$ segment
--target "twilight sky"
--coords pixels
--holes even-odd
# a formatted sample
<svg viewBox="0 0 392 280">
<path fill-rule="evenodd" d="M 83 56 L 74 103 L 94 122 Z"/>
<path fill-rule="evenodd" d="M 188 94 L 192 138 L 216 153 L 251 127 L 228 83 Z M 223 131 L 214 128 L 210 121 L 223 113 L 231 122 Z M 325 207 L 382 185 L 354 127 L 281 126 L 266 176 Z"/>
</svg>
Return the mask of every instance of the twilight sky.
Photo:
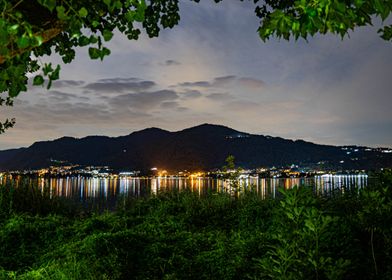
<svg viewBox="0 0 392 280">
<path fill-rule="evenodd" d="M 26 93 L 19 95 L 13 108 L 0 108 L 0 120 L 10 117 L 16 117 L 16 126 L 0 136 L 0 150 L 31 145 L 34 141 L 55 139 L 65 135 L 79 137 L 90 135 L 116 136 L 129 134 L 133 131 L 153 126 L 173 131 L 204 123 L 222 124 L 241 131 L 310 141 L 325 144 L 345 145 L 349 144 L 392 147 L 392 44 L 381 39 L 377 34 L 377 26 L 358 29 L 343 40 L 336 36 L 317 36 L 306 42 L 302 40 L 289 42 L 275 39 L 262 43 L 257 34 L 258 20 L 254 14 L 252 4 L 235 1 L 226 1 L 216 5 L 212 0 L 197 4 L 181 0 L 181 23 L 173 29 L 162 31 L 159 38 L 151 39 L 144 36 L 137 41 L 130 41 L 117 34 L 108 46 L 113 53 L 102 62 L 89 60 L 86 48 L 78 51 L 75 61 L 68 65 L 62 65 L 61 80 L 49 91 L 39 87 L 33 87 Z"/>
</svg>

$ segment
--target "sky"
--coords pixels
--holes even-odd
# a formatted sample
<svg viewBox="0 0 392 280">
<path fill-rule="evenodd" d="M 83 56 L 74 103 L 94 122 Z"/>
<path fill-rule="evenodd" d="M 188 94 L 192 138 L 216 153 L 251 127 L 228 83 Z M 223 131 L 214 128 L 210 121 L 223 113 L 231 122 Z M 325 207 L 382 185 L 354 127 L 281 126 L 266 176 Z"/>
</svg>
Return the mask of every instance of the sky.
<svg viewBox="0 0 392 280">
<path fill-rule="evenodd" d="M 344 145 L 356 145 L 392 147 L 392 44 L 381 39 L 377 32 L 380 23 L 376 21 L 374 26 L 357 29 L 344 39 L 333 35 L 320 35 L 308 40 L 289 41 L 274 39 L 262 43 L 256 32 L 260 22 L 255 15 L 253 6 L 250 2 L 226 1 L 216 4 L 212 1 L 203 1 L 199 4 L 183 0 L 180 6 L 181 23 L 172 29 L 163 30 L 158 38 L 151 39 L 144 35 L 136 41 L 129 41 L 118 33 L 107 46 L 113 53 L 102 62 L 89 60 L 87 48 L 79 49 L 75 60 L 70 64 L 62 65 L 61 79 L 48 91 L 41 87 L 30 87 L 28 92 L 20 94 L 11 108 L 0 108 L 0 119 L 16 117 L 16 125 L 0 136 L 0 150 L 28 146 L 36 141 L 51 140 L 64 136 L 83 137 L 89 135 L 119 136 L 150 127 L 157 127 L 172 131 L 176 131 L 204 123 L 220 124 L 248 133 L 278 136 L 291 139 L 301 139 L 321 144 Z M 60 63 L 60 58 L 53 56 L 50 61 Z"/>
</svg>

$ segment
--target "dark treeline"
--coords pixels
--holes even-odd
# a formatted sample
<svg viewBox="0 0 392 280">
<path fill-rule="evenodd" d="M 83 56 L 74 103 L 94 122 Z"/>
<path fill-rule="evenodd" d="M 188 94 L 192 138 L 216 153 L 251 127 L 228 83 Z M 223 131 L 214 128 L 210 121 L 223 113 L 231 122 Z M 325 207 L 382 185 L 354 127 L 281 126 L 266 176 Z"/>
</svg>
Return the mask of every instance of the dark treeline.
<svg viewBox="0 0 392 280">
<path fill-rule="evenodd" d="M 386 171 L 379 175 L 378 184 L 361 190 L 340 190 L 327 196 L 316 196 L 310 187 L 296 188 L 282 191 L 278 198 L 263 200 L 254 193 L 248 192 L 236 198 L 227 194 L 212 193 L 202 198 L 191 192 L 174 193 L 162 193 L 153 197 L 134 200 L 120 199 L 115 212 L 96 211 L 100 205 L 86 207 L 61 198 L 50 198 L 50 192 L 23 183 L 16 187 L 11 184 L 0 186 L 0 279 L 392 279 L 392 171 Z"/>
</svg>

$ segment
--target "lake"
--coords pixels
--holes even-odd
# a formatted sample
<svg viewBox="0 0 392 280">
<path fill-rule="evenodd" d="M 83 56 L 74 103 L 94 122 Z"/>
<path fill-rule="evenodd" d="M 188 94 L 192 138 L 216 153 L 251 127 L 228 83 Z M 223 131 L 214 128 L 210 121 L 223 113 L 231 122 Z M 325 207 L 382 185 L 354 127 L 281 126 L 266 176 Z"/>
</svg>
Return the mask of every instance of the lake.
<svg viewBox="0 0 392 280">
<path fill-rule="evenodd" d="M 146 197 L 164 191 L 174 191 L 189 190 L 196 193 L 201 196 L 211 192 L 225 192 L 230 191 L 230 185 L 226 180 L 207 177 L 129 177 L 97 178 L 74 176 L 76 177 L 56 178 L 42 178 L 28 179 L 31 184 L 37 184 L 41 189 L 48 188 L 51 196 L 65 197 L 83 202 L 94 200 L 106 201 L 111 205 L 116 202 L 118 197 Z M 241 189 L 252 189 L 263 198 L 270 196 L 275 197 L 279 188 L 283 188 L 288 189 L 294 186 L 313 186 L 317 194 L 326 194 L 336 189 L 342 190 L 342 191 L 353 188 L 365 188 L 368 184 L 368 175 L 322 175 L 318 176 L 301 178 L 263 178 L 248 176 L 243 176 L 239 179 L 240 183 Z M 6 177 L 2 177 L 0 181 L 4 184 L 8 180 L 13 180 L 18 184 L 22 177 L 12 178 Z"/>
</svg>

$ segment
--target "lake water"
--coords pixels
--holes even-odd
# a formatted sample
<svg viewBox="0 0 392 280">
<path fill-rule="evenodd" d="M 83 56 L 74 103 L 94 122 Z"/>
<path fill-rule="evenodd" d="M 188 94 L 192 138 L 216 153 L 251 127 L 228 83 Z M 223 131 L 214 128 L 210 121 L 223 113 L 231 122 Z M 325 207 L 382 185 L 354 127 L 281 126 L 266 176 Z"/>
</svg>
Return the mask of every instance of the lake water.
<svg viewBox="0 0 392 280">
<path fill-rule="evenodd" d="M 118 197 L 146 197 L 164 191 L 174 191 L 189 190 L 203 196 L 210 192 L 226 192 L 230 191 L 230 183 L 222 179 L 206 177 L 161 177 L 145 178 L 141 177 L 107 178 L 74 177 L 67 177 L 65 178 L 47 178 L 29 179 L 31 184 L 37 184 L 41 189 L 48 188 L 51 196 L 66 197 L 81 201 L 88 201 L 97 199 L 101 201 L 106 201 L 110 204 L 114 203 Z M 276 197 L 279 188 L 283 188 L 288 189 L 294 186 L 313 186 L 317 194 L 326 194 L 336 189 L 343 190 L 354 188 L 365 188 L 368 184 L 368 175 L 324 175 L 319 176 L 302 178 L 262 178 L 249 176 L 240 178 L 240 185 L 242 190 L 247 189 L 252 189 L 263 198 L 269 196 Z M 21 180 L 19 179 L 4 177 L 0 180 L 3 184 L 8 180 L 13 180 L 17 183 Z"/>
</svg>

